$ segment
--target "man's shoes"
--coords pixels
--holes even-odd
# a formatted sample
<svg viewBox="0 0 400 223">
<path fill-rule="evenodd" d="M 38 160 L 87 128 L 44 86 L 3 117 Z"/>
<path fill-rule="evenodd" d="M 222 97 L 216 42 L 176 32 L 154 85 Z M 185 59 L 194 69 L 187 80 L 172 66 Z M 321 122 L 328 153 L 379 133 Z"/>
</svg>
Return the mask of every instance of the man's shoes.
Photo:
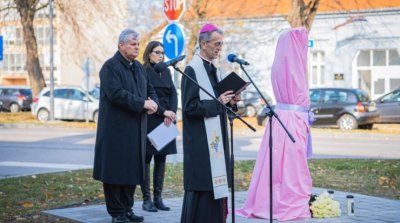
<svg viewBox="0 0 400 223">
<path fill-rule="evenodd" d="M 143 205 L 142 206 L 143 210 L 150 212 L 156 212 L 158 211 L 157 208 L 156 208 L 151 200 L 145 200 L 147 201 L 143 201 Z"/>
<path fill-rule="evenodd" d="M 128 220 L 130 220 L 127 222 L 142 222 L 144 221 L 144 217 L 135 215 L 132 211 L 130 212 L 129 212 L 125 215 Z"/>
<path fill-rule="evenodd" d="M 128 217 L 124 215 L 120 215 L 122 216 L 112 217 L 112 223 L 129 223 L 130 221 L 130 219 L 126 218 Z"/>
</svg>

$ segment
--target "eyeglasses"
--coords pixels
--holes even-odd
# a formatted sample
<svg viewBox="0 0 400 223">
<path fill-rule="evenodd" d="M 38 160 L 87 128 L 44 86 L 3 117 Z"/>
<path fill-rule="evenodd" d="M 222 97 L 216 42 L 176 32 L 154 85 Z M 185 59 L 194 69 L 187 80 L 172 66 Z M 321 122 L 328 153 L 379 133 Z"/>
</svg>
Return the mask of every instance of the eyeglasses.
<svg viewBox="0 0 400 223">
<path fill-rule="evenodd" d="M 163 56 L 164 54 L 164 52 L 162 51 L 151 51 L 157 54 L 158 55 L 162 54 Z"/>
<path fill-rule="evenodd" d="M 219 41 L 212 43 L 211 41 L 207 41 L 211 43 L 216 47 L 222 47 L 224 43 L 225 42 Z"/>
</svg>

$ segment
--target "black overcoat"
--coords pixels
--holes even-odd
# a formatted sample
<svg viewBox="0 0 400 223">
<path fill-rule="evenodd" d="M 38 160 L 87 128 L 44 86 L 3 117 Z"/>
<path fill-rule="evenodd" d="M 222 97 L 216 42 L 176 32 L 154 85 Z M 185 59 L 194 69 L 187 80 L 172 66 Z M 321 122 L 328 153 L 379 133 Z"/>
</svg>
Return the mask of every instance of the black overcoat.
<svg viewBox="0 0 400 223">
<path fill-rule="evenodd" d="M 159 104 L 159 108 L 157 113 L 147 116 L 148 124 L 148 133 L 155 129 L 159 125 L 164 122 L 164 116 L 163 114 L 167 109 L 176 113 L 178 104 L 177 93 L 175 87 L 173 83 L 171 74 L 169 69 L 166 69 L 160 73 L 155 72 L 153 68 L 155 64 L 150 64 L 145 68 L 149 77 L 149 81 L 155 90 L 158 98 Z M 162 150 L 158 151 L 154 148 L 151 143 L 147 139 L 147 146 L 146 155 L 177 154 L 176 142 L 175 140 L 165 146 Z"/>
<path fill-rule="evenodd" d="M 143 108 L 145 100 L 149 97 L 158 102 L 155 92 L 148 79 L 148 77 L 143 66 L 137 60 L 131 63 L 124 58 L 119 51 L 113 57 L 106 61 L 100 71 L 100 93 L 99 116 L 95 149 L 94 167 L 93 178 L 109 184 L 130 185 L 140 184 L 143 182 L 144 172 L 146 144 L 147 124 L 147 110 Z"/>
<path fill-rule="evenodd" d="M 224 150 L 228 181 L 230 183 L 229 162 L 229 149 L 227 129 L 227 119 L 225 109 L 215 101 L 211 100 L 200 100 L 199 93 L 199 88 L 189 80 L 183 76 L 181 84 L 182 98 L 183 140 L 184 164 L 184 189 L 190 191 L 212 191 L 213 189 L 209 153 L 206 130 L 204 120 L 205 117 L 214 117 L 220 114 L 220 119 Z M 203 63 L 205 67 L 212 86 L 214 87 L 217 83 L 216 69 L 214 66 L 203 60 Z M 185 73 L 195 80 L 197 81 L 194 69 L 188 65 L 185 69 Z M 214 95 L 218 98 L 219 94 L 214 89 Z"/>
</svg>

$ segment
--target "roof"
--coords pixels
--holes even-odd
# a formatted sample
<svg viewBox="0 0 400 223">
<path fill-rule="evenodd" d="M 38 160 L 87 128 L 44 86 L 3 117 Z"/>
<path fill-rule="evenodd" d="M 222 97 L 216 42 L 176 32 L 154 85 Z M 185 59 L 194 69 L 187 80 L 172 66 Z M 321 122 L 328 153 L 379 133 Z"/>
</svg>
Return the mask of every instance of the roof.
<svg viewBox="0 0 400 223">
<path fill-rule="evenodd" d="M 206 18 L 211 19 L 224 19 L 247 18 L 256 18 L 287 14 L 291 8 L 291 0 L 209 0 L 202 3 L 200 9 L 206 12 Z M 318 9 L 318 13 L 329 13 L 353 11 L 378 10 L 396 8 L 400 8 L 400 0 L 321 0 Z M 193 0 L 193 4 L 187 6 L 188 10 L 184 16 L 187 20 L 193 18 L 196 10 L 194 6 L 195 2 L 200 0 Z M 305 0 L 306 4 L 310 0 Z"/>
</svg>

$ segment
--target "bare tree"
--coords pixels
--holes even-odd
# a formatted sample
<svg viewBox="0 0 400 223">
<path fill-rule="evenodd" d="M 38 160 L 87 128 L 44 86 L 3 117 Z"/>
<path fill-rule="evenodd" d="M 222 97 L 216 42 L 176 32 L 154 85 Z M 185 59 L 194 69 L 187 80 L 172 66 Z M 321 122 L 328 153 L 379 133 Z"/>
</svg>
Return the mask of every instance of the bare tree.
<svg viewBox="0 0 400 223">
<path fill-rule="evenodd" d="M 59 48 L 63 49 L 60 53 L 68 55 L 75 61 L 64 61 L 63 64 L 79 66 L 82 60 L 86 57 L 90 57 L 97 61 L 104 62 L 106 55 L 109 56 L 115 51 L 117 43 L 117 36 L 122 28 L 127 26 L 127 22 L 123 25 L 115 25 L 116 23 L 123 24 L 127 17 L 125 9 L 126 5 L 121 4 L 126 0 L 114 1 L 88 0 L 84 1 L 78 0 L 54 0 L 56 12 L 56 18 L 55 23 L 57 31 L 63 30 L 66 35 L 59 36 L 58 41 Z M 35 16 L 41 10 L 45 10 L 48 5 L 48 0 L 5 0 L 0 6 L 1 16 L 9 23 L 15 27 L 17 21 L 22 27 L 24 44 L 26 51 L 26 62 L 27 72 L 34 97 L 46 86 L 43 72 L 40 65 L 37 39 L 34 30 L 34 24 L 38 23 L 47 23 L 47 18 L 39 18 L 40 22 Z M 96 26 L 101 27 L 99 31 Z"/>
<path fill-rule="evenodd" d="M 189 62 L 194 54 L 197 42 L 198 32 L 200 28 L 201 23 L 205 21 L 208 17 L 207 16 L 207 9 L 209 2 L 209 0 L 192 0 L 192 1 L 188 3 L 188 8 L 190 8 L 187 13 L 187 16 L 185 16 L 182 22 L 187 29 L 189 33 L 189 40 L 186 47 L 188 58 Z"/>
<path fill-rule="evenodd" d="M 35 14 L 38 10 L 42 9 L 48 5 L 46 4 L 40 4 L 40 0 L 14 0 L 9 2 L 6 6 L 0 9 L 2 11 L 17 10 L 18 14 L 20 18 L 19 20 L 22 27 L 23 34 L 23 38 L 26 50 L 26 65 L 29 79 L 31 84 L 32 92 L 34 96 L 38 94 L 42 88 L 46 86 L 41 67 L 40 66 L 38 55 L 38 47 L 34 31 L 33 23 Z"/>
<path fill-rule="evenodd" d="M 305 4 L 304 0 L 291 0 L 292 8 L 288 15 L 284 17 L 289 23 L 292 27 L 298 27 L 303 26 L 307 28 L 310 31 L 313 22 L 320 2 L 320 0 L 309 0 L 307 4 Z"/>
</svg>

